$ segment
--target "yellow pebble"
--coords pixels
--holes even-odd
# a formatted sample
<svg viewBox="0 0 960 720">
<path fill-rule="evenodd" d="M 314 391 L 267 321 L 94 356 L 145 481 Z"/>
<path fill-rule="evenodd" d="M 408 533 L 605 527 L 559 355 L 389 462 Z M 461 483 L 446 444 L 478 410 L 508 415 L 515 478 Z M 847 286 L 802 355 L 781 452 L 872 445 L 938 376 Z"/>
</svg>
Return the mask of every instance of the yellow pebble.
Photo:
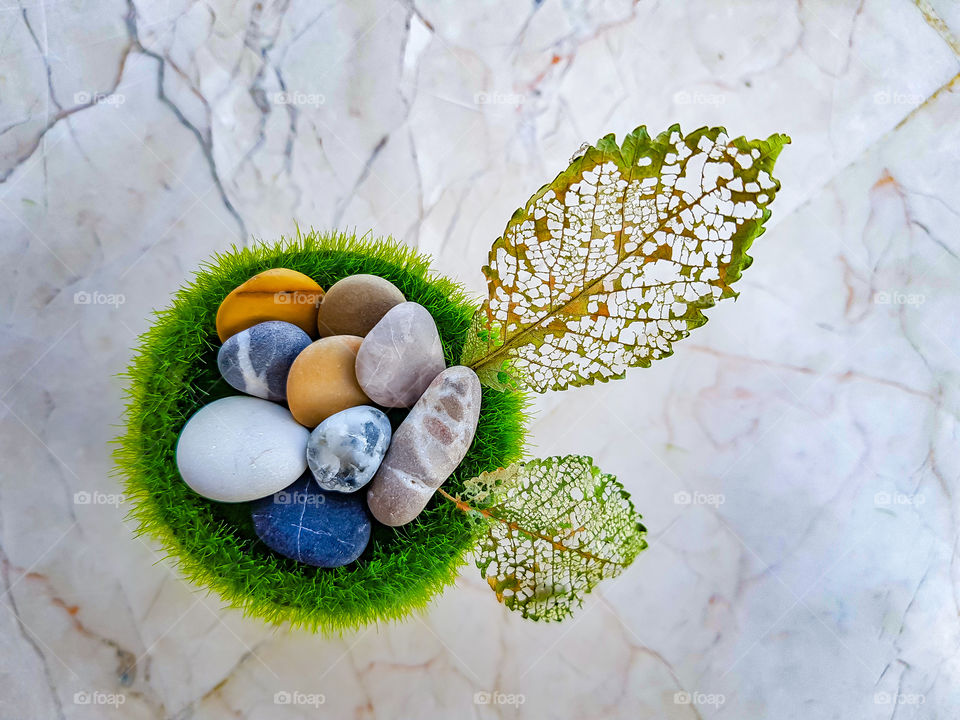
<svg viewBox="0 0 960 720">
<path fill-rule="evenodd" d="M 284 268 L 276 268 L 259 273 L 230 292 L 219 307 L 216 318 L 216 326 L 221 343 L 239 332 L 262 322 L 273 320 L 285 321 L 299 326 L 313 338 L 318 337 L 316 317 L 324 292 L 320 285 L 303 273 Z"/>
</svg>

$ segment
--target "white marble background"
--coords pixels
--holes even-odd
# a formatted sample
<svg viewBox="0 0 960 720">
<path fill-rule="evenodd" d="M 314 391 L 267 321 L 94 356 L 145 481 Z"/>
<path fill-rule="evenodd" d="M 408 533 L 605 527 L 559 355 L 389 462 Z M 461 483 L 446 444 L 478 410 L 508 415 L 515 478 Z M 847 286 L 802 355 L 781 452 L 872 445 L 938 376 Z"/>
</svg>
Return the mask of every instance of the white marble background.
<svg viewBox="0 0 960 720">
<path fill-rule="evenodd" d="M 960 717 L 960 567 L 958 563 L 960 343 L 956 314 L 960 293 L 960 6 L 956 0 L 787 0 L 418 2 L 5 0 L 0 5 L 0 309 L 2 316 L 0 411 L 0 718 L 528 718 L 921 719 Z M 481 292 L 484 254 L 516 206 L 560 170 L 582 141 L 645 124 L 657 132 L 676 120 L 688 129 L 714 123 L 754 138 L 783 130 L 794 138 L 777 166 L 784 187 L 735 302 L 725 302 L 668 360 L 619 382 L 543 398 L 532 434 L 539 454 L 586 452 L 625 482 L 649 523 L 651 547 L 623 576 L 603 586 L 572 621 L 547 627 L 525 622 L 500 606 L 471 566 L 423 617 L 330 639 L 250 621 L 177 578 L 152 547 L 133 538 L 121 505 L 75 503 L 77 492 L 118 493 L 107 448 L 122 407 L 120 373 L 149 317 L 210 252 L 307 225 L 387 232 L 435 256 L 436 266 Z M 123 304 L 77 304 L 83 292 L 123 297 Z M 300 704 L 275 705 L 276 692 L 300 692 Z"/>
</svg>

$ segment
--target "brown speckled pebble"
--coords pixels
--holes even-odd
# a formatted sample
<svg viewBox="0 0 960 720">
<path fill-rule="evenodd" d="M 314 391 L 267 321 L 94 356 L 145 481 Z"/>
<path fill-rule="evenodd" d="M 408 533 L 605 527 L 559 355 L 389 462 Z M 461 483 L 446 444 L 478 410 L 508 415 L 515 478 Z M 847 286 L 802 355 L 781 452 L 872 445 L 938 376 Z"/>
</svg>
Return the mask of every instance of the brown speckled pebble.
<svg viewBox="0 0 960 720">
<path fill-rule="evenodd" d="M 385 279 L 378 276 L 366 274 L 358 274 L 343 278 L 332 285 L 325 295 L 318 311 L 317 322 L 320 336 L 344 335 L 365 336 L 383 317 L 393 307 L 405 301 L 404 296 L 398 288 Z"/>
<path fill-rule="evenodd" d="M 481 387 L 477 375 L 466 366 L 454 366 L 443 371 L 435 378 L 394 434 L 386 456 L 371 483 L 367 498 L 370 511 L 379 522 L 389 526 L 399 526 L 409 523 L 419 515 L 435 492 L 459 465 L 472 443 L 477 426 L 481 404 Z"/>
</svg>

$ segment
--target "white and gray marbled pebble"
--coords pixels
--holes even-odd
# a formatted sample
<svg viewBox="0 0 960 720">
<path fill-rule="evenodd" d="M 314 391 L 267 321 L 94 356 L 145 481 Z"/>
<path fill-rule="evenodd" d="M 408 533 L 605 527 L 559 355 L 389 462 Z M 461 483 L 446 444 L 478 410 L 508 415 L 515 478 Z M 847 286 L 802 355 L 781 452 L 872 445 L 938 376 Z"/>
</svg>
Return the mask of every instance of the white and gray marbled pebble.
<svg viewBox="0 0 960 720">
<path fill-rule="evenodd" d="M 405 302 L 390 309 L 365 337 L 356 358 L 356 375 L 360 386 L 372 401 L 384 407 L 410 407 L 414 405 L 431 382 L 445 367 L 442 347 L 436 324 L 428 310 L 417 303 Z"/>
<path fill-rule="evenodd" d="M 307 462 L 319 486 L 324 490 L 348 493 L 356 491 L 370 482 L 386 454 L 391 438 L 391 426 L 388 418 L 381 410 L 368 406 L 356 406 L 334 414 L 319 424 L 311 433 L 307 443 Z"/>
<path fill-rule="evenodd" d="M 231 396 L 213 402 L 201 408 L 186 423 L 180 434 L 176 451 L 177 466 L 183 479 L 194 491 L 207 498 L 223 502 L 244 502 L 271 495 L 294 482 L 306 469 L 306 447 L 309 431 L 294 420 L 287 408 L 265 400 L 244 396 Z"/>
<path fill-rule="evenodd" d="M 367 497 L 368 507 L 375 518 L 386 526 L 397 526 L 407 524 L 416 518 L 436 491 L 457 468 L 471 445 L 476 431 L 481 405 L 481 386 L 476 374 L 468 367 L 454 366 L 443 371 L 433 381 L 394 434 L 390 447 L 370 486 Z"/>
<path fill-rule="evenodd" d="M 218 354 L 218 366 L 222 376 L 231 386 L 244 393 L 268 400 L 285 401 L 287 376 L 294 360 L 311 342 L 309 335 L 296 325 L 281 321 L 267 321 L 253 326 L 232 336 L 225 341 Z"/>
</svg>

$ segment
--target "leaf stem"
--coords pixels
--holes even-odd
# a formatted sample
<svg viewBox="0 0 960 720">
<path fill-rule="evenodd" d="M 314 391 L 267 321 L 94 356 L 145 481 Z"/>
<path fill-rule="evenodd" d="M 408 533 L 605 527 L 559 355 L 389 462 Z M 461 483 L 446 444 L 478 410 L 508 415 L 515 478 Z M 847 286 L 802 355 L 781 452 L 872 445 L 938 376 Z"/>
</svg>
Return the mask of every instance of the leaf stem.
<svg viewBox="0 0 960 720">
<path fill-rule="evenodd" d="M 437 492 L 450 501 L 460 510 L 465 513 L 476 512 L 490 519 L 503 524 L 512 530 L 541 540 L 551 545 L 555 551 L 572 552 L 589 561 L 595 561 L 604 565 L 610 565 L 619 566 L 620 564 L 574 547 L 569 547 L 552 537 L 534 530 L 527 529 L 514 521 L 504 519 L 484 508 L 475 508 L 465 501 L 448 493 L 442 488 L 438 488 Z"/>
</svg>

